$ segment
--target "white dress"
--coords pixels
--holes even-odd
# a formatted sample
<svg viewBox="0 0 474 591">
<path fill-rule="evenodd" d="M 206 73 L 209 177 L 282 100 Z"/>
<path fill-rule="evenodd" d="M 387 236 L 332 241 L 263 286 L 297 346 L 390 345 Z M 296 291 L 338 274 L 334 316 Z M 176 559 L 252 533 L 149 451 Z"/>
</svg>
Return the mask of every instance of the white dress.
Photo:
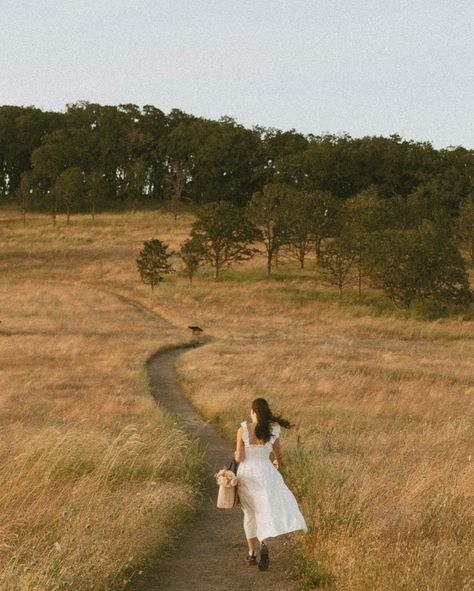
<svg viewBox="0 0 474 591">
<path fill-rule="evenodd" d="M 269 457 L 275 441 L 278 437 L 282 428 L 276 423 L 272 428 L 271 440 L 264 444 L 250 444 L 247 421 L 243 421 L 241 425 L 243 429 L 243 440 L 245 448 L 245 456 L 244 461 L 240 463 L 237 471 L 238 481 L 238 491 L 241 507 L 244 513 L 244 528 L 247 539 L 257 537 L 259 541 L 297 530 L 307 531 L 307 525 L 300 511 L 294 495 L 286 485 L 279 471 L 272 463 Z"/>
</svg>

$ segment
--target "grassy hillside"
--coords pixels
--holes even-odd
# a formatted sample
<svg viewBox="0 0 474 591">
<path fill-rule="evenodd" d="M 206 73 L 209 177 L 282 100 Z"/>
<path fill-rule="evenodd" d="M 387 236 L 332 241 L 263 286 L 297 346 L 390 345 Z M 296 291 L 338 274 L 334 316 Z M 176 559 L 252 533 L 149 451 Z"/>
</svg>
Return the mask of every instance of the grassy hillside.
<svg viewBox="0 0 474 591">
<path fill-rule="evenodd" d="M 176 224 L 167 212 L 101 214 L 94 222 L 85 216 L 74 217 L 69 227 L 61 220 L 55 228 L 48 217 L 34 216 L 24 228 L 19 220 L 1 222 L 2 316 L 2 352 L 8 351 L 0 398 L 7 426 L 0 435 L 8 461 L 9 478 L 18 473 L 15 465 L 35 465 L 37 458 L 24 463 L 25 453 L 64 455 L 53 451 L 38 452 L 36 442 L 50 441 L 82 459 L 73 466 L 94 465 L 91 471 L 61 467 L 62 479 L 50 478 L 27 506 L 37 506 L 38 544 L 59 513 L 42 515 L 44 495 L 55 496 L 62 509 L 69 502 L 52 492 L 65 485 L 103 491 L 102 503 L 111 504 L 106 495 L 117 493 L 123 502 L 113 504 L 122 533 L 108 520 L 100 536 L 118 547 L 106 553 L 117 557 L 116 566 L 124 562 L 119 542 L 136 533 L 134 556 L 139 555 L 145 524 L 138 519 L 131 525 L 136 492 L 148 491 L 155 514 L 166 514 L 166 504 L 159 503 L 160 495 L 182 507 L 189 478 L 183 464 L 199 464 L 186 441 L 176 459 L 178 475 L 163 467 L 159 483 L 151 488 L 149 467 L 127 481 L 130 470 L 128 463 L 112 464 L 123 477 L 114 489 L 98 467 L 121 429 L 128 438 L 127 424 L 138 426 L 145 459 L 156 452 L 149 438 L 163 439 L 171 431 L 148 398 L 139 365 L 151 350 L 186 335 L 187 324 L 199 323 L 216 341 L 182 355 L 179 368 L 182 383 L 197 408 L 233 441 L 239 422 L 248 416 L 251 399 L 266 396 L 273 407 L 298 425 L 292 431 L 283 433 L 284 475 L 299 499 L 310 528 L 309 535 L 296 535 L 295 563 L 303 588 L 351 591 L 387 590 L 466 591 L 474 588 L 474 411 L 474 327 L 471 313 L 427 322 L 426 310 L 396 311 L 382 295 L 369 291 L 360 299 L 350 289 L 341 301 L 332 288 L 321 285 L 311 259 L 303 272 L 292 262 L 281 262 L 272 279 L 266 279 L 263 256 L 234 269 L 215 282 L 209 269 L 199 274 L 191 288 L 179 271 L 154 290 L 140 283 L 134 262 L 143 241 L 155 236 L 175 248 L 187 237 L 193 216 L 186 213 Z M 27 471 L 0 506 L 11 518 L 11 542 L 2 555 L 7 562 L 16 556 L 28 556 L 28 547 L 23 553 L 18 516 L 10 508 L 32 481 Z M 166 317 L 180 329 L 163 329 L 113 297 L 104 288 L 124 294 Z M 148 549 L 165 537 L 173 524 L 168 522 L 146 542 Z M 43 543 L 50 544 L 52 565 L 61 555 L 50 538 Z M 77 519 L 87 518 L 86 504 L 76 506 Z M 99 508 L 88 506 L 90 514 L 101 515 Z M 66 531 L 64 523 L 58 523 L 58 531 Z M 96 551 L 86 544 L 91 558 Z"/>
</svg>

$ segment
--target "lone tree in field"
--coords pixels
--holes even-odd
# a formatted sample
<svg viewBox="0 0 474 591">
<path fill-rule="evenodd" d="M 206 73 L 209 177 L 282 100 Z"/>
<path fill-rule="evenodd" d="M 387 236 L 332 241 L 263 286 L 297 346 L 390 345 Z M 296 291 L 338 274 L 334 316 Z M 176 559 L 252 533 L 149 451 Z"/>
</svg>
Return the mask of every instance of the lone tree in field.
<svg viewBox="0 0 474 591">
<path fill-rule="evenodd" d="M 267 276 L 270 276 L 272 269 L 272 263 L 279 250 L 287 241 L 287 226 L 284 224 L 281 206 L 285 199 L 287 192 L 292 189 L 282 183 L 269 183 L 264 186 L 262 191 L 253 194 L 248 206 L 249 215 L 251 220 L 260 228 L 267 255 Z"/>
<path fill-rule="evenodd" d="M 222 201 L 211 203 L 203 207 L 192 227 L 191 238 L 202 245 L 206 259 L 214 269 L 214 277 L 217 279 L 221 271 L 229 267 L 234 263 L 250 259 L 258 250 L 251 247 L 251 243 L 261 239 L 261 232 L 248 218 L 246 211 L 229 202 Z"/>
<path fill-rule="evenodd" d="M 150 284 L 153 292 L 155 285 L 162 281 L 164 275 L 173 272 L 174 270 L 169 262 L 169 258 L 172 253 L 168 251 L 168 246 L 157 239 L 152 239 L 144 242 L 144 247 L 140 252 L 139 256 L 136 260 L 138 268 L 142 281 L 146 284 Z"/>
<path fill-rule="evenodd" d="M 349 273 L 356 259 L 356 253 L 348 248 L 344 242 L 336 238 L 333 242 L 329 243 L 319 257 L 318 264 L 323 280 L 331 285 L 337 285 L 339 296 L 342 296 L 343 288 L 349 278 Z"/>
<path fill-rule="evenodd" d="M 189 281 L 189 285 L 192 285 L 192 279 L 199 267 L 206 259 L 206 251 L 202 242 L 194 237 L 192 238 L 188 238 L 182 245 L 180 249 L 180 256 L 185 266 L 185 271 Z"/>
</svg>

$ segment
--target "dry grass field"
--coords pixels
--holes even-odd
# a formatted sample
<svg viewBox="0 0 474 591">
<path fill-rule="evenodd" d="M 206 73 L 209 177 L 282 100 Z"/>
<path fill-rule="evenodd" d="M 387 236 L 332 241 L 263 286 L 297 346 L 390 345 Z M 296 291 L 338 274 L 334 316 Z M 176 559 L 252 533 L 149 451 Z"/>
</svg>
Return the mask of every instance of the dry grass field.
<svg viewBox="0 0 474 591">
<path fill-rule="evenodd" d="M 181 382 L 196 407 L 233 441 L 239 422 L 248 416 L 251 399 L 261 395 L 297 425 L 282 435 L 285 479 L 297 496 L 311 529 L 308 535 L 296 534 L 294 564 L 303 588 L 342 591 L 472 591 L 474 587 L 474 326 L 472 315 L 428 321 L 392 308 L 380 294 L 368 293 L 359 299 L 349 291 L 342 300 L 318 282 L 311 259 L 303 272 L 292 262 L 281 262 L 272 279 L 265 279 L 265 262 L 261 257 L 225 273 L 217 283 L 208 269 L 199 274 L 191 287 L 181 272 L 169 277 L 153 291 L 139 281 L 134 261 L 144 240 L 158 237 L 175 249 L 187 237 L 192 215 L 183 215 L 176 226 L 167 212 L 142 212 L 73 217 L 69 228 L 61 218 L 55 228 L 47 216 L 33 215 L 24 228 L 16 213 L 4 211 L 0 224 L 1 308 L 0 343 L 2 359 L 0 452 L 2 456 L 0 505 L 4 580 L 18 581 L 16 589 L 54 587 L 67 571 L 72 586 L 103 577 L 103 589 L 125 565 L 158 546 L 176 524 L 168 517 L 175 506 L 186 511 L 185 492 L 198 481 L 199 455 L 149 400 L 139 365 L 153 349 L 186 337 L 186 325 L 198 322 L 215 341 L 182 354 L 178 368 Z M 127 296 L 164 316 L 180 328 L 163 328 L 102 289 L 106 288 Z"/>
<path fill-rule="evenodd" d="M 154 559 L 179 524 L 185 521 L 193 509 L 192 499 L 199 482 L 202 459 L 199 451 L 151 399 L 143 362 L 154 350 L 189 339 L 186 332 L 167 327 L 107 292 L 76 281 L 78 273 L 102 273 L 102 260 L 113 267 L 127 249 L 126 243 L 113 256 L 114 243 L 107 244 L 108 226 L 91 250 L 89 228 L 75 235 L 60 227 L 52 228 L 47 218 L 37 218 L 24 228 L 17 222 L 0 222 L 0 321 L 0 589 L 13 591 L 66 589 L 83 590 L 121 589 L 132 573 L 142 568 L 147 559 Z"/>
</svg>

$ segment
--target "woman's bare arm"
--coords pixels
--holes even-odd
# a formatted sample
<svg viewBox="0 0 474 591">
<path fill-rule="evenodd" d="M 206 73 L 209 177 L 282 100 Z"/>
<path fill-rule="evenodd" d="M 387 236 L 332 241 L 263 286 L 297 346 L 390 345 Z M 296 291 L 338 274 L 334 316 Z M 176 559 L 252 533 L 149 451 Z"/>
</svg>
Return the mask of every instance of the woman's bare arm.
<svg viewBox="0 0 474 591">
<path fill-rule="evenodd" d="M 278 440 L 278 438 L 274 441 L 273 446 L 273 451 L 275 458 L 273 461 L 274 466 L 275 466 L 278 470 L 281 464 L 282 456 L 282 455 L 279 438 Z"/>
<path fill-rule="evenodd" d="M 242 438 L 243 434 L 243 428 L 241 427 L 240 426 L 237 432 L 237 437 L 236 448 L 234 456 L 236 461 L 240 463 L 244 461 L 245 457 L 245 452 L 244 443 Z"/>
</svg>

